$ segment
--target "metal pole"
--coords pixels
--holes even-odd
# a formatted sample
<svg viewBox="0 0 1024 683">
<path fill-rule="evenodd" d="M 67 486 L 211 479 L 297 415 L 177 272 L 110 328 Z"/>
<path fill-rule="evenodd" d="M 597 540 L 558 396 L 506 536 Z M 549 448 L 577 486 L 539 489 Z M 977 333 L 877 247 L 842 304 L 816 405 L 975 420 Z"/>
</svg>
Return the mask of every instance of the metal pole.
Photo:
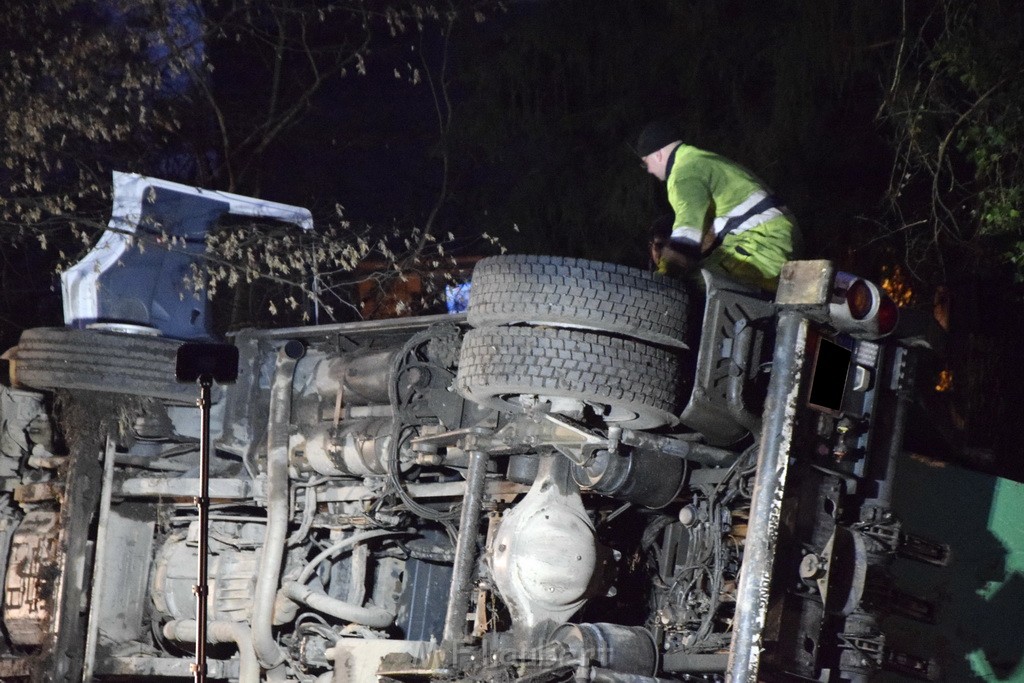
<svg viewBox="0 0 1024 683">
<path fill-rule="evenodd" d="M 116 455 L 116 442 L 108 435 L 104 452 L 104 468 L 96 543 L 94 567 L 104 567 L 108 550 L 107 531 L 110 519 L 114 473 L 114 463 Z M 99 636 L 99 609 L 94 609 L 89 611 L 89 619 L 83 668 L 83 683 L 91 683 L 95 666 L 97 641 Z M 103 600 L 102 589 L 104 574 L 95 570 L 92 580 L 92 604 L 98 604 Z"/>
<path fill-rule="evenodd" d="M 903 363 L 902 368 L 898 366 L 888 368 L 890 373 L 903 373 L 901 377 L 895 377 L 893 386 L 888 387 L 894 391 L 896 404 L 893 415 L 890 431 L 888 435 L 888 447 L 885 455 L 887 462 L 883 480 L 879 482 L 875 497 L 877 505 L 887 508 L 892 505 L 892 491 L 895 478 L 897 462 L 903 452 L 908 417 L 913 400 L 918 357 L 902 349 L 897 349 L 894 364 Z"/>
<path fill-rule="evenodd" d="M 806 352 L 807 320 L 796 311 L 784 310 L 779 314 L 772 372 L 762 423 L 757 465 L 742 567 L 737 592 L 737 605 L 726 680 L 730 683 L 757 683 L 763 633 L 784 490 L 795 423 L 797 401 Z"/>
<path fill-rule="evenodd" d="M 488 459 L 488 454 L 483 451 L 470 451 L 466 478 L 467 482 L 460 516 L 459 531 L 456 545 L 452 583 L 450 590 L 443 635 L 444 641 L 449 642 L 461 641 L 465 635 L 466 615 L 468 610 L 475 559 L 475 553 L 478 529 L 482 505 Z"/>
<path fill-rule="evenodd" d="M 200 410 L 200 494 L 196 500 L 199 527 L 197 568 L 198 582 L 193 588 L 196 598 L 196 638 L 195 663 L 192 665 L 195 683 L 203 683 L 207 680 L 206 661 L 207 627 L 208 567 L 209 519 L 209 455 L 210 413 L 212 377 L 204 374 L 198 380 L 200 391 L 200 397 L 197 403 Z"/>
</svg>

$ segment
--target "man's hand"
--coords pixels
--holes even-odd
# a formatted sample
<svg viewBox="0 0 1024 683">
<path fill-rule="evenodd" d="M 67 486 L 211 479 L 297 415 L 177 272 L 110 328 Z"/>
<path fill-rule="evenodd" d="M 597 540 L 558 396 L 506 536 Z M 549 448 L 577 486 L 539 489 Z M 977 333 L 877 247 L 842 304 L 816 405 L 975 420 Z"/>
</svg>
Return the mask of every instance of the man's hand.
<svg viewBox="0 0 1024 683">
<path fill-rule="evenodd" d="M 685 277 L 698 266 L 698 260 L 676 249 L 669 243 L 664 243 L 656 251 L 654 245 L 651 246 L 651 258 L 657 266 L 656 271 L 660 274 L 670 275 L 676 277 Z"/>
<path fill-rule="evenodd" d="M 663 238 L 658 237 L 653 239 L 649 243 L 649 256 L 653 268 L 658 269 L 661 261 L 663 252 L 668 241 Z"/>
</svg>

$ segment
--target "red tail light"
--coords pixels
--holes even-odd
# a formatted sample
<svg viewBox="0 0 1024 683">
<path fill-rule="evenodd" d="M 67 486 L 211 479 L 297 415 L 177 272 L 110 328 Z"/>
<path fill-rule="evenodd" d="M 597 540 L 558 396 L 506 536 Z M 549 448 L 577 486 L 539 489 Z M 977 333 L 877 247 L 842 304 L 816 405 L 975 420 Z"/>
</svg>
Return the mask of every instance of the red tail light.
<svg viewBox="0 0 1024 683">
<path fill-rule="evenodd" d="M 876 302 L 876 297 L 870 285 L 865 281 L 861 279 L 857 279 L 848 289 L 846 293 L 846 300 L 852 317 L 856 320 L 863 320 L 871 314 Z"/>
<path fill-rule="evenodd" d="M 887 335 L 895 329 L 899 316 L 899 311 L 898 307 L 894 301 L 888 297 L 883 297 L 877 317 L 878 331 L 880 336 Z"/>
<path fill-rule="evenodd" d="M 837 330 L 861 339 L 877 339 L 891 333 L 896 326 L 899 316 L 898 306 L 884 291 L 871 281 L 841 271 L 836 273 L 834 283 L 833 298 L 829 305 L 829 322 Z"/>
</svg>

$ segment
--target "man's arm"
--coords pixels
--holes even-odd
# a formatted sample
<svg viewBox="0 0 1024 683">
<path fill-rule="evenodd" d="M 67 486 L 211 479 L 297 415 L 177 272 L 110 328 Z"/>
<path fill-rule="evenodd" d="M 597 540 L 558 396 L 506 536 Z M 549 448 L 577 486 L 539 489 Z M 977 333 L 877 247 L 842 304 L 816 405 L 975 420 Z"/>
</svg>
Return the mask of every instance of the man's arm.
<svg viewBox="0 0 1024 683">
<path fill-rule="evenodd" d="M 713 197 L 708 183 L 696 175 L 689 174 L 671 176 L 668 185 L 668 198 L 674 212 L 674 221 L 669 241 L 675 248 L 691 258 L 698 260 L 703 252 L 703 246 L 714 216 Z"/>
</svg>

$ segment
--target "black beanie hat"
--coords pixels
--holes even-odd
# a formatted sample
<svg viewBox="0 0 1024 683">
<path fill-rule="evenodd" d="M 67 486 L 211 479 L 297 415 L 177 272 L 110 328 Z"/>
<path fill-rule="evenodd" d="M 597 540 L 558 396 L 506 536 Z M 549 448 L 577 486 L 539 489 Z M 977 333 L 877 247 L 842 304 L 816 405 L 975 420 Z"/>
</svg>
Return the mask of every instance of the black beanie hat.
<svg viewBox="0 0 1024 683">
<path fill-rule="evenodd" d="M 636 147 L 636 154 L 642 158 L 662 148 L 671 143 L 682 139 L 673 125 L 665 121 L 652 121 L 645 126 L 639 135 Z"/>
</svg>

